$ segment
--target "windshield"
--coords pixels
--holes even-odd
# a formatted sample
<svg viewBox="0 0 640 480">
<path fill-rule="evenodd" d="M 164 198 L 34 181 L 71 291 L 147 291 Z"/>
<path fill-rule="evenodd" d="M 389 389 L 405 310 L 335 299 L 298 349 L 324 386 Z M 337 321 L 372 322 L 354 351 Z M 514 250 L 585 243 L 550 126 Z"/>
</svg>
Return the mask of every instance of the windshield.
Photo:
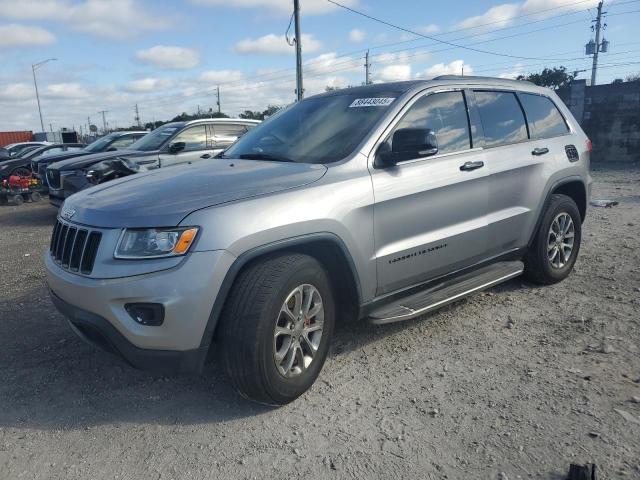
<svg viewBox="0 0 640 480">
<path fill-rule="evenodd" d="M 224 153 L 223 158 L 243 158 L 261 160 L 270 160 L 293 161 L 303 163 L 330 163 L 344 159 L 353 151 L 385 113 L 400 93 L 396 91 L 377 91 L 373 96 L 363 92 L 351 93 L 346 90 L 337 94 L 312 98 L 299 102 L 248 132 Z"/>
<path fill-rule="evenodd" d="M 177 124 L 169 125 L 171 124 L 159 127 L 146 135 L 131 145 L 129 148 L 133 150 L 144 151 L 152 151 L 159 150 L 166 141 L 177 131 L 182 127 L 182 124 L 176 125 Z"/>
<path fill-rule="evenodd" d="M 96 140 L 83 149 L 86 151 L 91 152 L 100 152 L 113 141 L 115 137 L 120 135 L 112 133 L 105 136 L 101 138 Z"/>
</svg>

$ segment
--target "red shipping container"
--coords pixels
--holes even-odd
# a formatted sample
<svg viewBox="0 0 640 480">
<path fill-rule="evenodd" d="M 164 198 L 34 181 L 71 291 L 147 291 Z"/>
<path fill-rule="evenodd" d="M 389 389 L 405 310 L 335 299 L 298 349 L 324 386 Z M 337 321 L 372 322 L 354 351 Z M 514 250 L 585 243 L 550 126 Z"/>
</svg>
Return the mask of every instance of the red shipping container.
<svg viewBox="0 0 640 480">
<path fill-rule="evenodd" d="M 32 140 L 33 136 L 33 131 L 13 131 L 11 132 L 0 132 L 0 148 L 13 143 L 28 142 Z"/>
</svg>

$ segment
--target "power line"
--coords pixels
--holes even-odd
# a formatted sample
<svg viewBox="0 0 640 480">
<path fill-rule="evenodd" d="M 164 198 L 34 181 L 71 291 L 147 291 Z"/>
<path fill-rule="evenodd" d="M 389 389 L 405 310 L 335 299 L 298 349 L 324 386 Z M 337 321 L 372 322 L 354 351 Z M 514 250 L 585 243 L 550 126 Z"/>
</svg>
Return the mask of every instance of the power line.
<svg viewBox="0 0 640 480">
<path fill-rule="evenodd" d="M 328 2 L 366 18 L 402 31 L 408 33 L 456 48 L 459 48 L 476 52 L 486 54 L 517 59 L 532 60 L 545 60 L 545 58 L 520 56 L 485 50 L 475 48 L 458 44 L 448 41 L 436 38 L 436 37 L 420 33 L 413 30 L 402 27 L 359 11 L 345 5 L 339 3 L 334 0 L 327 0 Z"/>
</svg>

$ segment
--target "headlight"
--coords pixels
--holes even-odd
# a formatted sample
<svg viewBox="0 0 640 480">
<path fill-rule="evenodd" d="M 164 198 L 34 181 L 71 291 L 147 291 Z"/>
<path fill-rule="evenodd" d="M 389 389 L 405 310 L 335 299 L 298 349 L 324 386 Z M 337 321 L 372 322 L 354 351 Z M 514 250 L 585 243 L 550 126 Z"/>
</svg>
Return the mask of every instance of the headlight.
<svg viewBox="0 0 640 480">
<path fill-rule="evenodd" d="M 198 231 L 198 227 L 176 227 L 178 228 L 140 229 L 126 229 L 122 232 L 114 253 L 114 257 L 120 259 L 138 259 L 168 257 L 186 254 L 196 237 Z"/>
</svg>

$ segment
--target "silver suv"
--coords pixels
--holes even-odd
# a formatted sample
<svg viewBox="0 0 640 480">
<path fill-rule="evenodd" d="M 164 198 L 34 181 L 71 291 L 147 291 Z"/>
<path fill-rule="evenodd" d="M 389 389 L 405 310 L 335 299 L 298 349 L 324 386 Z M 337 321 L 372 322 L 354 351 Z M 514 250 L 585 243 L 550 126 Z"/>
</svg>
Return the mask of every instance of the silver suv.
<svg viewBox="0 0 640 480">
<path fill-rule="evenodd" d="M 70 197 L 61 209 L 46 258 L 49 285 L 54 303 L 79 336 L 118 355 L 136 367 L 173 372 L 199 372 L 209 352 L 220 349 L 231 381 L 243 396 L 277 406 L 291 401 L 311 387 L 323 366 L 336 322 L 366 318 L 378 324 L 414 318 L 464 296 L 523 274 L 532 282 L 555 284 L 570 274 L 578 253 L 591 183 L 589 172 L 590 142 L 554 92 L 525 82 L 486 78 L 439 77 L 433 80 L 383 84 L 339 90 L 304 99 L 251 130 L 217 159 L 140 174 L 91 188 Z"/>
</svg>

